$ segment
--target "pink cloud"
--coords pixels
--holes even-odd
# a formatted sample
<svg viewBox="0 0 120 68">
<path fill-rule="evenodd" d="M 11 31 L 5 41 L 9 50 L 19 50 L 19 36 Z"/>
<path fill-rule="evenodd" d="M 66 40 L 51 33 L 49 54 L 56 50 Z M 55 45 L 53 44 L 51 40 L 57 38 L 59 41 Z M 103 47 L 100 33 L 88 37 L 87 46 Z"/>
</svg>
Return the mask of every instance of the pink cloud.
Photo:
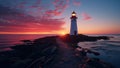
<svg viewBox="0 0 120 68">
<path fill-rule="evenodd" d="M 37 0 L 35 4 L 39 5 L 40 3 L 41 5 L 41 1 L 43 0 Z"/>
<path fill-rule="evenodd" d="M 72 3 L 76 6 L 80 6 L 81 3 L 76 1 Z"/>
<path fill-rule="evenodd" d="M 47 9 L 46 14 L 49 15 L 55 16 L 53 15 L 58 16 L 62 14 L 62 12 L 61 11 L 55 10 L 48 10 Z"/>
<path fill-rule="evenodd" d="M 16 8 L 24 9 L 31 8 L 39 8 L 41 4 L 41 1 L 43 0 L 35 0 L 35 2 L 34 2 L 30 5 L 25 5 L 29 3 L 29 1 L 25 0 L 23 1 L 21 3 L 21 1 L 17 4 Z"/>
<path fill-rule="evenodd" d="M 42 0 L 36 0 L 35 4 L 34 2 L 33 5 L 29 6 L 29 8 L 40 8 L 41 6 L 40 5 Z"/>
<path fill-rule="evenodd" d="M 35 13 L 38 17 L 38 12 L 40 17 L 41 14 L 39 13 L 45 14 L 47 16 L 51 16 L 51 17 L 55 16 L 59 16 L 62 15 L 65 10 L 68 6 L 69 0 L 51 0 L 51 3 L 45 4 L 42 3 L 42 0 L 35 0 L 35 2 L 29 5 L 27 5 L 25 4 L 30 2 L 29 1 L 25 1 L 21 2 L 18 4 L 18 8 L 22 8 L 20 9 L 25 8 L 25 9 L 29 8 L 30 10 L 26 12 L 33 14 L 31 15 L 35 15 Z M 53 6 L 53 8 L 49 8 L 49 6 Z M 33 11 L 33 9 L 35 10 L 37 11 Z"/>
<path fill-rule="evenodd" d="M 92 19 L 91 16 L 90 16 L 86 13 L 82 13 L 83 20 L 91 20 Z"/>
<path fill-rule="evenodd" d="M 53 11 L 54 15 L 61 15 L 68 6 L 68 1 L 70 0 L 54 0 L 53 3 L 53 4 L 55 8 Z"/>
<path fill-rule="evenodd" d="M 28 15 L 23 12 L 12 9 L 11 9 L 8 7 L 6 7 L 0 6 L 2 10 L 0 13 L 0 16 L 3 18 L 0 18 L 0 26 L 3 26 L 1 27 L 0 27 L 0 31 L 5 32 L 49 32 L 62 30 L 65 28 L 61 27 L 66 23 L 62 20 L 64 19 L 54 19 L 50 16 L 51 17 L 47 18 L 48 16 L 41 17 L 37 20 L 36 20 L 37 18 L 30 15 Z M 57 9 L 55 13 L 55 11 L 50 11 L 50 13 L 52 12 L 53 13 L 60 14 L 58 13 L 57 13 Z M 50 15 L 50 14 L 46 14 L 45 12 L 46 15 Z M 7 10 L 9 11 L 6 11 Z"/>
<path fill-rule="evenodd" d="M 25 4 L 29 3 L 29 1 L 25 1 L 27 0 L 20 2 L 15 9 L 17 8 L 18 10 L 11 9 L 8 7 L 5 8 L 5 7 L 4 6 L 2 10 L 4 13 L 5 14 L 1 13 L 0 16 L 2 16 L 3 20 L 0 20 L 1 23 L 0 24 L 0 26 L 4 26 L 2 27 L 0 27 L 0 31 L 11 32 L 32 32 L 30 31 L 35 32 L 45 32 L 60 31 L 65 29 L 62 26 L 66 23 L 62 20 L 64 19 L 56 19 L 55 16 L 59 16 L 63 14 L 63 13 L 69 5 L 68 5 L 70 0 L 52 0 L 52 2 L 47 4 L 42 4 L 42 2 L 41 4 L 42 0 L 34 0 L 36 1 L 31 4 L 27 5 Z M 25 9 L 29 9 L 29 11 L 25 12 L 24 11 Z M 54 8 L 49 8 L 49 6 L 51 6 Z M 8 11 L 4 11 L 4 8 L 5 10 L 7 9 Z M 4 15 L 1 15 L 2 14 Z M 3 21 L 4 20 L 6 21 Z"/>
<path fill-rule="evenodd" d="M 7 25 L 7 27 L 0 27 L 0 31 L 11 32 L 18 32 L 16 31 L 21 32 L 48 32 L 57 31 L 65 29 L 60 26 L 64 25 L 64 22 L 63 21 L 53 20 L 54 21 L 50 20 L 48 21 L 41 21 L 38 23 L 29 23 L 23 24 L 19 25 L 21 24 L 17 25 L 18 24 L 12 25 L 14 24 L 10 25 Z M 42 24 L 42 22 L 43 22 L 43 23 Z"/>
<path fill-rule="evenodd" d="M 18 3 L 20 4 L 15 7 L 18 8 L 22 8 L 20 9 L 25 8 L 25 4 L 28 2 L 24 1 L 20 3 Z"/>
<path fill-rule="evenodd" d="M 16 31 L 21 32 L 49 32 L 62 30 L 65 28 L 61 27 L 65 24 L 65 22 L 58 19 L 59 20 L 55 19 L 49 20 L 47 19 L 43 19 L 45 20 L 42 20 L 31 22 L 31 20 L 27 21 L 28 22 L 20 21 L 20 22 L 16 20 L 9 20 L 9 24 L 8 22 L 4 23 L 6 22 L 2 23 L 0 23 L 1 26 L 6 26 L 4 27 L 0 27 L 0 31 L 11 32 L 18 32 Z M 0 22 L 2 22 L 1 20 Z"/>
<path fill-rule="evenodd" d="M 81 3 L 80 0 L 73 0 L 73 5 L 76 6 L 80 6 Z"/>
</svg>

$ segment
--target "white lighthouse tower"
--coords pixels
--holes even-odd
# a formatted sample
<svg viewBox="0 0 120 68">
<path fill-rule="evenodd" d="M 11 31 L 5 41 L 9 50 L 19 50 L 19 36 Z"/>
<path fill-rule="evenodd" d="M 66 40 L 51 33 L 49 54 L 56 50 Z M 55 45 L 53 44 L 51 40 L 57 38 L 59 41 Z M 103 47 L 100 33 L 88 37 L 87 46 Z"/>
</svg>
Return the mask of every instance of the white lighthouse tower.
<svg viewBox="0 0 120 68">
<path fill-rule="evenodd" d="M 71 24 L 70 31 L 70 35 L 78 35 L 77 25 L 77 21 L 76 18 L 77 20 L 76 14 L 73 10 L 71 18 Z"/>
</svg>

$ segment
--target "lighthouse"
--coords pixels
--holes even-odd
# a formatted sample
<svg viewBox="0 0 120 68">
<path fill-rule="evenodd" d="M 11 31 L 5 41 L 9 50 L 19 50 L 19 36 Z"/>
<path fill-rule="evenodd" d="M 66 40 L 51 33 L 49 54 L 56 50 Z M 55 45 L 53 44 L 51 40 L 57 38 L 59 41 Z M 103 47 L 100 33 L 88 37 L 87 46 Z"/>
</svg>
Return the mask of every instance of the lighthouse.
<svg viewBox="0 0 120 68">
<path fill-rule="evenodd" d="M 77 24 L 77 19 L 76 14 L 73 10 L 72 14 L 71 18 L 70 16 L 71 21 L 70 34 L 71 35 L 78 35 Z"/>
</svg>

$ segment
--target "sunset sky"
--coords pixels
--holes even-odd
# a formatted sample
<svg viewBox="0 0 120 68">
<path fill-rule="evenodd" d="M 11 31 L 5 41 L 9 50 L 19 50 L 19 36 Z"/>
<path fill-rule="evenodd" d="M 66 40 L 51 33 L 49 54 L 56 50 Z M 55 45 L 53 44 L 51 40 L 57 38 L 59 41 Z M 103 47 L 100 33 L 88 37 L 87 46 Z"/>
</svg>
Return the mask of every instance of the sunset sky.
<svg viewBox="0 0 120 68">
<path fill-rule="evenodd" d="M 78 29 L 80 34 L 120 34 L 120 0 L 0 0 L 0 34 L 62 34 L 69 33 L 70 25 L 70 19 L 72 11 L 75 11 L 77 14 L 78 20 L 77 18 Z"/>
</svg>

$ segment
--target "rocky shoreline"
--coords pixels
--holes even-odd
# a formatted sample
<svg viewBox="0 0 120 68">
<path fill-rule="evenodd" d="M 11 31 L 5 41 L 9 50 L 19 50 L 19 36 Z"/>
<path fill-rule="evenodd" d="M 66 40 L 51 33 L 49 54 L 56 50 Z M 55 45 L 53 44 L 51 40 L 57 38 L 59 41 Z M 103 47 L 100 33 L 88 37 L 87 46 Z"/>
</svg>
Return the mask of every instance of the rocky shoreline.
<svg viewBox="0 0 120 68">
<path fill-rule="evenodd" d="M 82 34 L 79 35 L 77 36 L 64 35 L 64 36 L 50 36 L 50 37 L 39 38 L 39 39 L 36 39 L 32 41 L 31 40 L 22 40 L 23 44 L 18 44 L 19 45 L 13 46 L 11 47 L 13 50 L 11 51 L 2 52 L 0 53 L 0 67 L 3 67 L 3 68 L 49 68 L 50 67 L 50 68 L 57 68 L 55 67 L 56 65 L 59 66 L 59 68 L 62 68 L 62 67 L 60 67 L 58 62 L 60 61 L 60 64 L 61 62 L 66 62 L 64 61 L 65 59 L 64 60 L 60 60 L 60 58 L 62 58 L 65 57 L 66 54 L 69 56 L 70 55 L 70 56 L 75 56 L 71 59 L 66 58 L 66 59 L 73 61 L 73 60 L 77 60 L 76 62 L 74 62 L 75 63 L 79 64 L 78 67 L 80 66 L 80 68 L 83 68 L 83 66 L 80 66 L 81 63 L 82 63 L 82 61 L 81 60 L 78 61 L 77 59 L 83 59 L 84 57 L 80 55 L 78 56 L 78 55 L 77 56 L 75 50 L 77 47 L 76 45 L 78 42 L 82 42 L 82 41 L 96 41 L 101 39 L 104 39 L 104 40 L 109 40 L 109 37 L 106 37 L 106 36 L 99 36 L 99 37 L 90 37 L 90 36 L 82 35 Z M 104 62 L 100 60 L 95 58 L 89 58 L 89 61 L 85 62 L 86 61 L 86 59 L 85 60 L 83 60 L 83 62 L 85 62 L 86 65 L 87 66 L 87 68 L 93 68 L 94 67 L 94 68 L 100 68 L 100 66 L 102 66 L 102 68 L 113 68 L 111 64 Z M 68 61 L 67 63 L 63 63 L 63 66 L 65 66 L 67 64 L 69 65 Z M 64 52 L 67 52 L 67 53 L 65 53 L 65 55 L 64 54 L 62 55 L 62 53 L 63 51 L 62 51 L 64 49 Z M 70 63 L 70 64 L 73 64 L 73 62 Z M 72 68 L 72 66 L 68 68 Z M 71 44 L 74 44 L 71 46 Z M 63 47 L 60 46 L 63 45 Z M 82 52 L 79 52 L 78 54 Z M 72 53 L 72 54 L 69 54 L 69 53 Z M 58 39 L 60 40 L 58 41 Z M 65 46 L 66 48 L 64 48 Z M 96 67 L 96 65 L 98 66 Z M 61 41 L 61 42 L 58 42 Z M 68 52 L 67 52 L 68 49 Z M 56 58 L 59 57 L 59 58 Z M 79 62 L 80 62 L 80 65 Z M 55 64 L 57 64 L 55 65 Z M 61 56 L 62 55 L 62 56 Z M 76 57 L 76 58 L 75 58 Z M 74 58 L 74 59 L 73 59 Z M 73 59 L 73 60 L 72 60 Z M 51 67 L 50 66 L 51 66 Z M 77 67 L 76 68 L 77 68 Z"/>
<path fill-rule="evenodd" d="M 66 34 L 66 35 L 60 37 L 64 42 L 69 43 L 76 43 L 80 42 L 89 41 L 90 42 L 91 41 L 95 41 L 103 39 L 104 40 L 109 40 L 109 37 L 105 36 L 89 36 L 81 34 L 75 36 L 73 35 Z"/>
</svg>

